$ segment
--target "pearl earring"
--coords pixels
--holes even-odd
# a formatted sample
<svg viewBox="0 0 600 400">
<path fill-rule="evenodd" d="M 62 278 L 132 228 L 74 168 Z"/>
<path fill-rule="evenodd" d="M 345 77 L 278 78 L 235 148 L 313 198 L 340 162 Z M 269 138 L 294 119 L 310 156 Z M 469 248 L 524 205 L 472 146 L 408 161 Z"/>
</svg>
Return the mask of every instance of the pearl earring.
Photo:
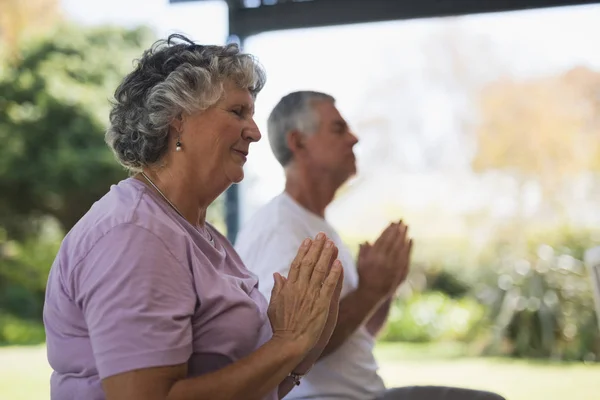
<svg viewBox="0 0 600 400">
<path fill-rule="evenodd" d="M 178 138 L 176 144 L 176 151 L 179 152 L 182 150 L 181 141 L 180 143 L 180 138 Z"/>
</svg>

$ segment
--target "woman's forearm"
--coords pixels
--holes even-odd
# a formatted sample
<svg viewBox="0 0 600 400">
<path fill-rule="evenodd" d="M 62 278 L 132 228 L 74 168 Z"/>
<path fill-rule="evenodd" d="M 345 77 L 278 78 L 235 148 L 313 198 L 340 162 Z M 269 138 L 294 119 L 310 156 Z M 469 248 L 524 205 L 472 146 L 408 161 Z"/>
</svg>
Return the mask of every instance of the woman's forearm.
<svg viewBox="0 0 600 400">
<path fill-rule="evenodd" d="M 283 399 L 295 386 L 295 385 L 294 381 L 290 378 L 285 378 L 280 384 L 278 388 L 278 395 L 279 399 Z"/>
<path fill-rule="evenodd" d="M 293 369 L 306 355 L 299 346 L 286 340 L 275 337 L 250 355 L 220 370 L 193 378 L 184 379 L 177 382 L 173 385 L 167 398 L 169 400 L 197 400 L 202 399 L 221 400 L 246 399 L 250 400 L 257 399 L 262 399 L 270 392 L 278 388 L 279 384 L 285 379 Z"/>
</svg>

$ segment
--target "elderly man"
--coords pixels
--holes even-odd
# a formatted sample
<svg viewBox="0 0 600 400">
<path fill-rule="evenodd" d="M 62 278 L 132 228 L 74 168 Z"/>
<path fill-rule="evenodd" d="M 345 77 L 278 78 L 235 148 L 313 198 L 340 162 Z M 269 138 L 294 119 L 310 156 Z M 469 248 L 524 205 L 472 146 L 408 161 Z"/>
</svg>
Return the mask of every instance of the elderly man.
<svg viewBox="0 0 600 400">
<path fill-rule="evenodd" d="M 325 219 L 325 209 L 332 201 L 336 192 L 357 170 L 353 147 L 358 141 L 336 107 L 334 98 L 324 93 L 301 91 L 284 96 L 273 110 L 268 121 L 268 136 L 273 153 L 285 171 L 286 179 L 285 191 L 260 209 L 241 230 L 236 241 L 236 248 L 247 267 L 259 277 L 259 290 L 269 299 L 273 284 L 273 273 L 285 276 L 300 242 L 322 231 L 334 240 L 339 249 L 338 257 L 344 266 L 344 281 L 337 325 L 327 347 L 319 360 L 298 386 L 288 396 L 293 399 L 335 399 L 470 400 L 502 400 L 497 394 L 461 389 L 437 387 L 410 387 L 387 390 L 377 372 L 378 368 L 373 352 L 376 336 L 385 323 L 394 293 L 407 276 L 412 242 L 407 234 L 407 227 L 402 221 L 391 223 L 373 244 L 367 243 L 361 245 L 356 263 L 335 230 Z"/>
</svg>

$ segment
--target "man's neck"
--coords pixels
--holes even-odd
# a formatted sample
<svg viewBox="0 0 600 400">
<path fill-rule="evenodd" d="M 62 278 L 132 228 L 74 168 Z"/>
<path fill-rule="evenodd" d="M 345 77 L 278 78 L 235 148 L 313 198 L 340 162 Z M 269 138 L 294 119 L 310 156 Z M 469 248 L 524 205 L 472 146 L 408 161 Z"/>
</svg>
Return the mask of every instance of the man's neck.
<svg viewBox="0 0 600 400">
<path fill-rule="evenodd" d="M 289 195 L 299 204 L 311 212 L 323 218 L 325 215 L 325 209 L 333 200 L 336 191 L 341 185 L 335 182 L 331 177 L 324 174 L 320 174 L 314 171 L 303 170 L 289 166 L 286 170 L 286 179 L 285 192 Z"/>
</svg>

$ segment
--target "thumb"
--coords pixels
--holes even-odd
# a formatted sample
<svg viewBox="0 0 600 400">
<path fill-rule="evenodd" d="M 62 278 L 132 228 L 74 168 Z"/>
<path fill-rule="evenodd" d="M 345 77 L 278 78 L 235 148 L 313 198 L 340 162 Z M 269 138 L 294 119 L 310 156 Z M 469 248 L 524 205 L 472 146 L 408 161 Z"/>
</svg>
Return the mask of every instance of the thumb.
<svg viewBox="0 0 600 400">
<path fill-rule="evenodd" d="M 363 254 L 366 249 L 367 249 L 366 244 L 366 242 L 364 242 L 359 245 L 359 254 Z"/>
<path fill-rule="evenodd" d="M 271 299 L 276 298 L 279 294 L 283 286 L 284 282 L 283 277 L 277 272 L 273 274 L 274 281 L 274 285 L 273 288 L 271 292 Z"/>
<path fill-rule="evenodd" d="M 359 256 L 365 256 L 371 248 L 371 246 L 369 242 L 363 242 L 365 243 L 361 243 L 359 247 Z"/>
</svg>

